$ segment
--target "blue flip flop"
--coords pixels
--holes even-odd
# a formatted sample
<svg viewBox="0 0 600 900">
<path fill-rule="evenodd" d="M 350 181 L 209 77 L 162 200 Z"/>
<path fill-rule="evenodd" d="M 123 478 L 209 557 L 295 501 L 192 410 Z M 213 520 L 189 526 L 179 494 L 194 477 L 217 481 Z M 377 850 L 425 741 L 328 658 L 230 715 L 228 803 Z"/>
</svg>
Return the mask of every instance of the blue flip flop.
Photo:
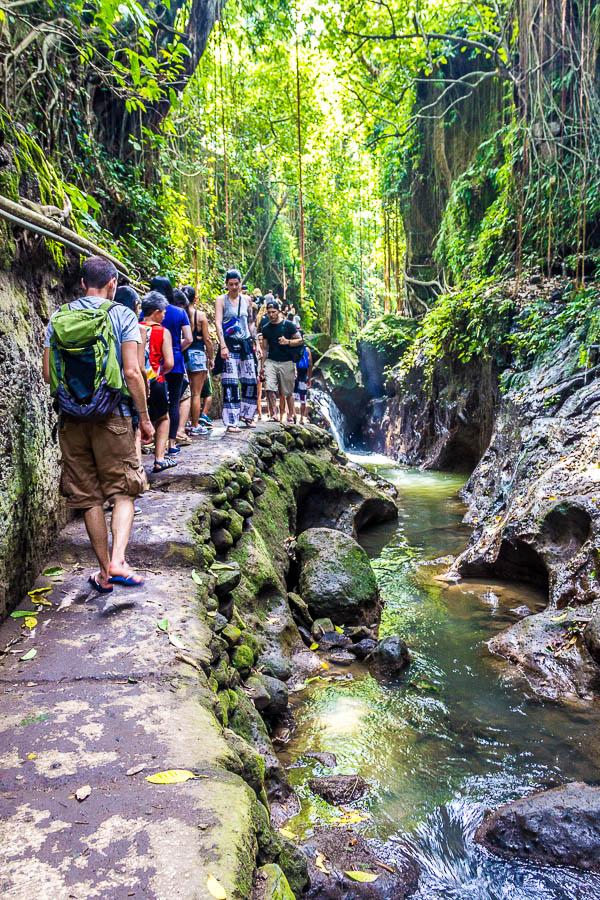
<svg viewBox="0 0 600 900">
<path fill-rule="evenodd" d="M 113 587 L 103 587 L 96 579 L 95 575 L 91 575 L 88 579 L 88 583 L 99 593 L 103 594 L 107 594 L 113 592 Z"/>
<path fill-rule="evenodd" d="M 120 585 L 128 587 L 141 587 L 144 583 L 143 579 L 139 581 L 135 580 L 131 577 L 117 575 L 109 578 L 109 583 L 114 584 Z"/>
</svg>

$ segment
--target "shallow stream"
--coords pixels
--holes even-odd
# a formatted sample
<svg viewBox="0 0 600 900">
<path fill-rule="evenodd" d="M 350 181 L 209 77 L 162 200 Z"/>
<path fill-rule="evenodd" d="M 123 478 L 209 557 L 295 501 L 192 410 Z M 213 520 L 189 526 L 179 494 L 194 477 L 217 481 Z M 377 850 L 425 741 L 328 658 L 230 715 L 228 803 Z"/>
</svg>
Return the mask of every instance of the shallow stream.
<svg viewBox="0 0 600 900">
<path fill-rule="evenodd" d="M 422 871 L 417 900 L 596 900 L 600 897 L 600 877 L 496 859 L 472 842 L 473 834 L 485 811 L 530 792 L 574 780 L 595 781 L 600 770 L 600 707 L 556 705 L 538 700 L 511 677 L 511 668 L 490 654 L 485 641 L 518 619 L 513 610 L 526 604 L 532 612 L 544 608 L 545 596 L 531 587 L 472 581 L 450 586 L 434 579 L 446 566 L 445 558 L 463 550 L 470 532 L 461 524 L 464 508 L 457 496 L 464 480 L 461 476 L 405 469 L 384 458 L 364 456 L 360 461 L 399 488 L 399 522 L 383 524 L 363 534 L 360 540 L 372 560 L 385 604 L 379 636 L 399 632 L 409 645 L 413 660 L 408 672 L 396 685 L 377 682 L 360 663 L 344 670 L 331 667 L 294 697 L 297 726 L 282 758 L 302 803 L 302 811 L 285 826 L 302 838 L 314 827 L 339 820 L 341 812 L 310 792 L 306 781 L 313 775 L 358 772 L 371 784 L 368 796 L 352 806 L 366 816 L 355 828 L 385 844 L 386 859 L 407 852 L 418 859 Z M 332 752 L 337 756 L 337 766 L 330 769 L 302 755 L 310 751 Z"/>
</svg>

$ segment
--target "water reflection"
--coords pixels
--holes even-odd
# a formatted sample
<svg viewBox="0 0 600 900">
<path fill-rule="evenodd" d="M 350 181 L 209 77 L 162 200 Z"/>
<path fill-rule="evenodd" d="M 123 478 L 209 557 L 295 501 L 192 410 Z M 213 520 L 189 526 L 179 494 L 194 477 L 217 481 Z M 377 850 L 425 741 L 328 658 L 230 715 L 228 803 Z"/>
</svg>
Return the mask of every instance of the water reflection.
<svg viewBox="0 0 600 900">
<path fill-rule="evenodd" d="M 600 897 L 600 879 L 551 869 L 542 870 L 496 860 L 472 844 L 472 835 L 485 807 L 494 807 L 529 792 L 573 780 L 593 780 L 600 760 L 597 737 L 600 718 L 598 707 L 559 706 L 542 702 L 500 678 L 500 664 L 490 654 L 484 642 L 517 619 L 514 609 L 525 605 L 533 612 L 545 606 L 545 597 L 533 587 L 476 581 L 450 585 L 434 580 L 445 564 L 434 560 L 461 552 L 469 534 L 461 523 L 464 508 L 456 495 L 464 480 L 458 475 L 416 472 L 380 462 L 373 467 L 399 488 L 401 511 L 399 522 L 376 527 L 361 539 L 371 558 L 385 602 L 380 634 L 402 633 L 414 657 L 408 674 L 397 684 L 378 683 L 360 664 L 352 668 L 353 682 L 318 681 L 311 684 L 297 708 L 298 725 L 284 758 L 302 802 L 302 811 L 290 824 L 297 835 L 330 820 L 338 811 L 314 797 L 306 785 L 309 775 L 358 772 L 368 780 L 372 790 L 356 805 L 370 815 L 363 827 L 368 835 L 383 841 L 411 834 L 411 852 L 419 856 L 424 872 L 418 897 L 424 900 L 439 898 L 507 900 L 561 900 Z M 301 756 L 310 749 L 336 753 L 337 769 L 329 769 Z"/>
</svg>

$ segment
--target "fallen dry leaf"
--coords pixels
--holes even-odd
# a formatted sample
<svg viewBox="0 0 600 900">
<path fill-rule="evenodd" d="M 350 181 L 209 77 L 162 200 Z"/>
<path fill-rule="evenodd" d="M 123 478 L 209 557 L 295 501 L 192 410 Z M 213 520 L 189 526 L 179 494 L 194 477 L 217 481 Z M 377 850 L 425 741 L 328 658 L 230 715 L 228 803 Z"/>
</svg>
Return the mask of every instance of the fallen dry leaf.
<svg viewBox="0 0 600 900">
<path fill-rule="evenodd" d="M 227 900 L 226 892 L 221 883 L 213 876 L 209 874 L 207 878 L 207 888 L 210 894 L 217 900 Z"/>
</svg>

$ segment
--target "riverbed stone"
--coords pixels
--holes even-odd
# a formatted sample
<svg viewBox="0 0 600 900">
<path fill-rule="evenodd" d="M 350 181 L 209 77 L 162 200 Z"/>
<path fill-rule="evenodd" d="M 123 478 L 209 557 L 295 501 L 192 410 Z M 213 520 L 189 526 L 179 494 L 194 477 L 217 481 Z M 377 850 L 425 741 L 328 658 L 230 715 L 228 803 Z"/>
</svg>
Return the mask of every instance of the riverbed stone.
<svg viewBox="0 0 600 900">
<path fill-rule="evenodd" d="M 336 648 L 343 649 L 349 647 L 352 643 L 349 637 L 348 637 L 333 630 L 323 633 L 319 640 L 320 649 L 325 651 Z"/>
<path fill-rule="evenodd" d="M 228 563 L 227 569 L 218 569 L 215 571 L 216 577 L 215 592 L 219 598 L 223 597 L 235 589 L 241 580 L 241 570 L 236 562 Z"/>
<path fill-rule="evenodd" d="M 250 518 L 253 514 L 254 510 L 253 506 L 246 500 L 242 499 L 236 499 L 233 503 L 233 509 L 244 519 Z"/>
<path fill-rule="evenodd" d="M 383 676 L 395 677 L 401 673 L 410 663 L 410 655 L 407 647 L 402 638 L 398 635 L 390 635 L 379 642 L 374 649 L 369 657 L 369 661 L 377 673 Z"/>
<path fill-rule="evenodd" d="M 304 752 L 303 756 L 310 759 L 313 759 L 322 765 L 328 767 L 335 767 L 337 764 L 337 758 L 335 754 L 330 752 L 312 751 Z"/>
<path fill-rule="evenodd" d="M 215 546 L 217 553 L 222 554 L 227 552 L 233 546 L 234 542 L 231 532 L 224 528 L 218 528 L 211 531 L 211 538 Z"/>
<path fill-rule="evenodd" d="M 291 611 L 296 621 L 311 629 L 313 624 L 313 620 L 307 605 L 301 596 L 294 592 L 289 592 L 287 596 Z"/>
<path fill-rule="evenodd" d="M 242 674 L 250 670 L 254 662 L 254 655 L 250 647 L 237 645 L 232 654 L 231 659 L 232 665 Z"/>
<path fill-rule="evenodd" d="M 393 873 L 381 868 L 375 851 L 361 834 L 349 828 L 331 827 L 318 827 L 301 847 L 308 861 L 310 885 L 302 900 L 404 900 L 414 892 L 418 883 L 419 871 L 418 864 L 404 855 L 396 861 Z M 347 871 L 364 871 L 377 876 L 376 882 L 362 883 L 354 881 L 347 875 Z M 324 861 L 321 868 L 316 866 L 318 853 Z"/>
<path fill-rule="evenodd" d="M 373 639 L 366 638 L 356 643 L 351 644 L 347 648 L 348 652 L 352 654 L 359 659 L 365 659 L 374 650 L 378 643 Z"/>
<path fill-rule="evenodd" d="M 326 633 L 334 632 L 334 626 L 332 620 L 329 618 L 318 618 L 320 619 L 315 619 L 312 625 L 312 635 L 318 640 Z"/>
<path fill-rule="evenodd" d="M 307 603 L 314 618 L 329 617 L 337 624 L 373 621 L 378 614 L 378 592 L 376 580 L 366 552 L 351 536 L 330 528 L 312 528 L 303 532 L 298 539 L 298 551 L 301 562 L 299 592 Z"/>
<path fill-rule="evenodd" d="M 342 666 L 349 666 L 356 662 L 356 658 L 353 654 L 342 649 L 337 649 L 328 654 L 328 659 L 330 663 Z"/>
<path fill-rule="evenodd" d="M 245 684 L 250 696 L 256 707 L 263 715 L 269 718 L 274 718 L 284 713 L 288 705 L 289 696 L 287 687 L 283 681 L 263 673 L 259 673 L 250 677 Z"/>
<path fill-rule="evenodd" d="M 350 637 L 353 642 L 357 643 L 365 639 L 375 639 L 375 634 L 372 629 L 365 625 L 361 625 L 357 626 L 352 626 L 346 629 L 346 634 Z"/>
<path fill-rule="evenodd" d="M 275 650 L 263 655 L 257 660 L 257 667 L 261 669 L 266 674 L 285 682 L 289 680 L 292 674 L 292 668 L 290 662 L 279 652 Z"/>
<path fill-rule="evenodd" d="M 594 872 L 600 872 L 600 787 L 594 787 L 581 782 L 574 782 L 547 791 L 536 793 L 508 804 L 487 815 L 475 834 L 475 840 L 492 852 L 505 857 L 518 857 L 537 864 L 571 866 Z"/>
<path fill-rule="evenodd" d="M 360 775 L 331 775 L 311 778 L 308 783 L 311 791 L 324 799 L 330 804 L 335 805 L 351 803 L 365 795 L 368 789 L 368 783 Z"/>
<path fill-rule="evenodd" d="M 281 869 L 277 864 L 269 863 L 259 868 L 255 874 L 253 900 L 296 900 L 293 894 L 286 877 Z"/>
<path fill-rule="evenodd" d="M 229 622 L 222 630 L 221 633 L 227 642 L 229 646 L 233 646 L 239 642 L 241 635 L 241 630 Z"/>
</svg>

